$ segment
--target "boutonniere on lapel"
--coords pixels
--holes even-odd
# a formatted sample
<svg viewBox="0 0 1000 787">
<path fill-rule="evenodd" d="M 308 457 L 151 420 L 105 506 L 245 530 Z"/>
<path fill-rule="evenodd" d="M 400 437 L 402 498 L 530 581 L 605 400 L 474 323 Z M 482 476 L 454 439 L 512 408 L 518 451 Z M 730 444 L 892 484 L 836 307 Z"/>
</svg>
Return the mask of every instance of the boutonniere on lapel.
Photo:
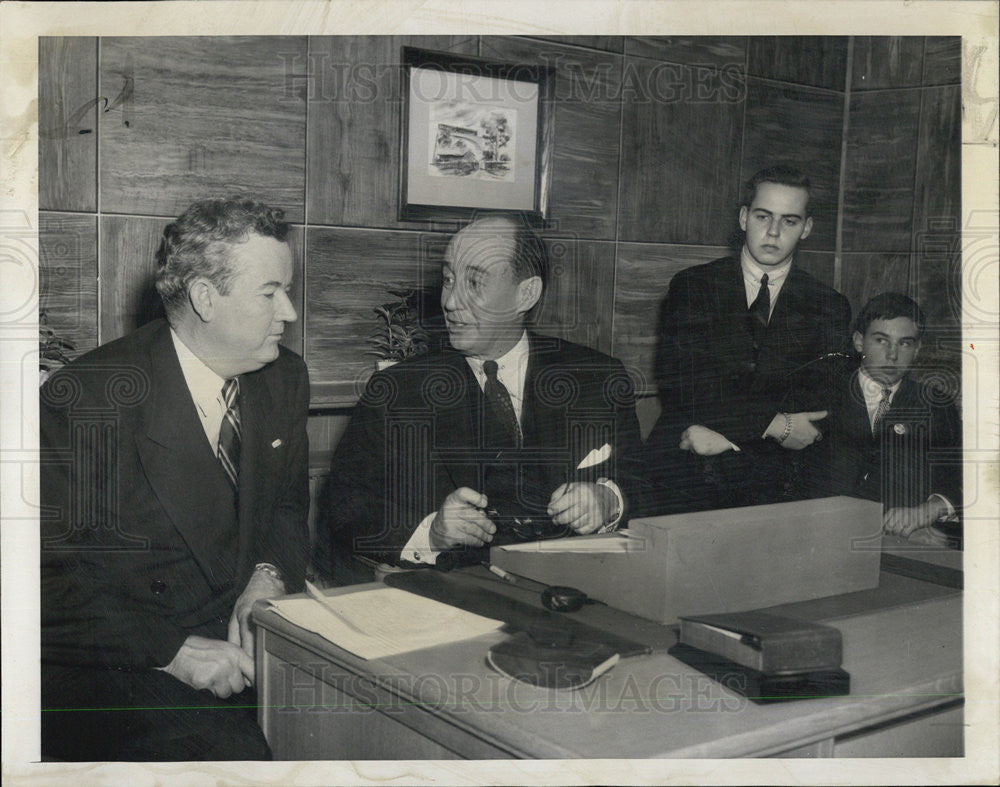
<svg viewBox="0 0 1000 787">
<path fill-rule="evenodd" d="M 908 428 L 902 423 L 896 423 L 893 427 L 894 433 L 901 436 L 906 434 Z"/>
</svg>

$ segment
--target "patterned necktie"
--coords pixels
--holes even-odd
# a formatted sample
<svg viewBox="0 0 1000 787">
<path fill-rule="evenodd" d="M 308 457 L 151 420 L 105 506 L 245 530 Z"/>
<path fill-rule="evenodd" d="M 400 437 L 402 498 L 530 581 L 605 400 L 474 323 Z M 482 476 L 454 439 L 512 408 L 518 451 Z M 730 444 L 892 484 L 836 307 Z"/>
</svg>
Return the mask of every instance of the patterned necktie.
<svg viewBox="0 0 1000 787">
<path fill-rule="evenodd" d="M 238 484 L 240 462 L 241 430 L 239 403 L 239 385 L 237 377 L 226 381 L 221 392 L 222 401 L 226 408 L 220 429 L 217 453 L 218 458 L 234 490 L 238 490 Z"/>
<path fill-rule="evenodd" d="M 508 390 L 497 378 L 498 364 L 493 360 L 486 360 L 483 365 L 483 369 L 486 375 L 486 382 L 484 388 L 484 394 L 494 414 L 516 445 L 521 445 L 521 433 Z"/>
<path fill-rule="evenodd" d="M 872 420 L 872 433 L 876 434 L 878 429 L 878 425 L 890 407 L 890 403 L 891 389 L 887 386 L 883 386 L 882 391 L 882 397 L 878 404 Z"/>
</svg>

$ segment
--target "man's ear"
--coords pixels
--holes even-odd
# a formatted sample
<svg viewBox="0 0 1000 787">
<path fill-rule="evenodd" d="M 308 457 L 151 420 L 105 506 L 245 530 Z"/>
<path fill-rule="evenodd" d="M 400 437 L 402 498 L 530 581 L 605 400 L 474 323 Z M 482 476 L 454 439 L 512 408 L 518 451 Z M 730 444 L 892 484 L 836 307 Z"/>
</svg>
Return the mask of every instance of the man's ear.
<svg viewBox="0 0 1000 787">
<path fill-rule="evenodd" d="M 741 206 L 739 212 L 739 224 L 742 231 L 746 233 L 748 214 L 748 206 Z"/>
<path fill-rule="evenodd" d="M 805 220 L 803 232 L 800 237 L 800 241 L 806 239 L 809 235 L 813 226 L 813 220 L 811 216 Z"/>
<path fill-rule="evenodd" d="M 540 299 L 542 292 L 542 282 L 540 276 L 533 276 L 519 282 L 518 287 L 518 312 L 522 314 L 526 313 L 531 310 Z"/>
<path fill-rule="evenodd" d="M 853 336 L 853 344 L 855 351 L 859 354 L 863 354 L 863 336 L 859 331 L 854 331 Z"/>
<path fill-rule="evenodd" d="M 215 302 L 218 292 L 211 282 L 203 278 L 197 278 L 190 286 L 188 290 L 188 296 L 192 309 L 203 322 L 211 322 L 214 316 Z"/>
</svg>

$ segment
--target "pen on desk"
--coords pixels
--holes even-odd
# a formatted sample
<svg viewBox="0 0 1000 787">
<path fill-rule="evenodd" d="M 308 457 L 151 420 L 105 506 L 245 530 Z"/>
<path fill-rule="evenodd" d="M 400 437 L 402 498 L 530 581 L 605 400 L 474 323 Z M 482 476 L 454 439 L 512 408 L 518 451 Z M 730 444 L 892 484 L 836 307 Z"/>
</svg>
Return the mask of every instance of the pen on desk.
<svg viewBox="0 0 1000 787">
<path fill-rule="evenodd" d="M 490 564 L 488 567 L 490 571 L 498 576 L 502 580 L 512 584 L 517 584 L 516 578 L 512 575 L 497 566 Z"/>
</svg>

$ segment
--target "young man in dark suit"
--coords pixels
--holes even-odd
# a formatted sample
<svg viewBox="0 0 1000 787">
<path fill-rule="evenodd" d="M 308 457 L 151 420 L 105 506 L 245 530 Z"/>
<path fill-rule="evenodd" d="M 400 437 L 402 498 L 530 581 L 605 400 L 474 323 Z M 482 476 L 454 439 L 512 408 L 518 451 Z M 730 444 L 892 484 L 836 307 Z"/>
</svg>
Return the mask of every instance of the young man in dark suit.
<svg viewBox="0 0 1000 787">
<path fill-rule="evenodd" d="M 809 215 L 810 181 L 796 169 L 776 165 L 756 173 L 748 182 L 738 221 L 746 239 L 739 255 L 684 269 L 673 278 L 661 310 L 657 371 L 662 413 L 646 442 L 648 476 L 656 491 L 643 504 L 645 514 L 653 514 L 773 502 L 784 499 L 792 461 L 790 454 L 806 448 L 822 437 L 813 422 L 826 415 L 820 411 L 785 412 L 782 405 L 789 379 L 801 368 L 825 354 L 845 349 L 851 310 L 846 298 L 796 266 L 794 256 L 799 243 L 810 235 L 814 219 Z"/>
<path fill-rule="evenodd" d="M 404 362 L 372 377 L 336 450 L 331 468 L 329 538 L 368 558 L 396 563 L 480 562 L 491 544 L 611 530 L 624 521 L 629 492 L 627 465 L 634 460 L 641 442 L 630 382 L 621 363 L 597 351 L 529 331 L 526 322 L 542 297 L 548 266 L 545 248 L 536 234 L 507 217 L 480 218 L 456 234 L 446 250 L 441 300 L 451 346 Z"/>
<path fill-rule="evenodd" d="M 888 533 L 935 543 L 958 538 L 957 511 L 961 505 L 962 468 L 960 419 L 951 395 L 916 379 L 910 374 L 920 349 L 924 326 L 923 313 L 914 301 L 900 293 L 885 293 L 872 298 L 862 309 L 855 323 L 853 347 L 860 356 L 860 364 L 840 365 L 836 384 L 829 399 L 829 420 L 823 425 L 827 441 L 808 456 L 806 477 L 810 496 L 845 494 L 881 501 L 884 507 L 883 530 Z"/>
<path fill-rule="evenodd" d="M 306 423 L 310 390 L 302 358 L 278 345 L 285 325 L 297 316 L 288 296 L 293 269 L 282 212 L 247 200 L 198 201 L 165 230 L 158 257 L 157 286 L 168 316 L 79 358 L 49 379 L 41 392 L 41 568 L 42 754 L 68 760 L 269 759 L 270 753 L 255 719 L 253 635 L 248 618 L 254 602 L 302 587 L 307 555 L 308 477 Z"/>
</svg>

